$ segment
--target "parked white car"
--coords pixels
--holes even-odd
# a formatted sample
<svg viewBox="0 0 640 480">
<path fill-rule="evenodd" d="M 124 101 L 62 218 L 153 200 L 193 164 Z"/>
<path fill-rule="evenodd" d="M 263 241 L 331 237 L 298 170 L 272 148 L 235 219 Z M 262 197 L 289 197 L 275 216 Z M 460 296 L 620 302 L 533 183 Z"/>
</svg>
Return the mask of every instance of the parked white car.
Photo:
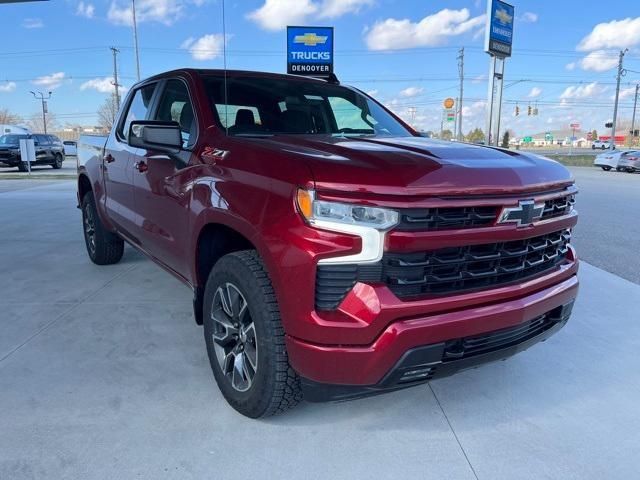
<svg viewBox="0 0 640 480">
<path fill-rule="evenodd" d="M 626 150 L 624 151 L 617 150 L 619 151 L 608 152 L 597 155 L 594 161 L 594 166 L 602 167 L 601 168 L 606 171 L 609 171 L 616 168 L 616 171 L 620 171 L 625 170 L 620 167 L 620 162 L 623 157 L 631 153 L 636 153 L 638 152 Z"/>
<path fill-rule="evenodd" d="M 64 151 L 65 156 L 77 156 L 77 142 L 75 141 L 63 141 Z"/>
<path fill-rule="evenodd" d="M 610 148 L 610 142 L 608 141 L 598 140 L 594 140 L 591 147 L 593 149 L 600 149 L 604 150 Z M 614 144 L 614 148 L 615 150 L 615 146 Z"/>
</svg>

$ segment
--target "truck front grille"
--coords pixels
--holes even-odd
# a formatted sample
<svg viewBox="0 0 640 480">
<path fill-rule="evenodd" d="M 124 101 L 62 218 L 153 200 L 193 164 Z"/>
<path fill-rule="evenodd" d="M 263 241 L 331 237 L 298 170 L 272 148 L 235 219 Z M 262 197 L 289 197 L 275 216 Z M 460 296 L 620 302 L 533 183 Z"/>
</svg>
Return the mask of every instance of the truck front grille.
<svg viewBox="0 0 640 480">
<path fill-rule="evenodd" d="M 371 265 L 318 265 L 316 277 L 316 308 L 325 310 L 337 307 L 356 282 L 385 284 L 396 296 L 402 299 L 427 295 L 433 296 L 502 286 L 517 281 L 524 281 L 550 271 L 566 260 L 571 235 L 567 229 L 557 232 L 522 240 L 449 248 L 417 253 L 385 253 L 380 263 Z"/>
<path fill-rule="evenodd" d="M 396 229 L 402 231 L 428 231 L 448 229 L 471 228 L 486 226 L 491 226 L 497 218 L 498 208 L 492 206 L 490 207 L 463 207 L 459 208 L 453 207 L 425 209 L 409 209 L 400 211 L 400 222 Z"/>
<path fill-rule="evenodd" d="M 490 227 L 494 224 L 502 208 L 499 204 L 495 206 L 454 207 L 411 209 L 400 210 L 400 220 L 398 225 L 395 229 L 399 231 L 433 231 L 451 229 L 461 229 L 485 227 Z M 565 194 L 565 195 L 546 201 L 541 220 L 549 219 L 569 214 L 575 201 L 575 194 Z"/>
</svg>

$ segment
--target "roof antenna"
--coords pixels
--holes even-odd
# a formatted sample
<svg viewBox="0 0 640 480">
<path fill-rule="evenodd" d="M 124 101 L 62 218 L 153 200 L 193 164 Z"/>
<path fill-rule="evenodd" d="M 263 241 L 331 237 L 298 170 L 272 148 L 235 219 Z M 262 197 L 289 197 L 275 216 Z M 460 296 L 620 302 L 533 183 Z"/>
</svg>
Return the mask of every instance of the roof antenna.
<svg viewBox="0 0 640 480">
<path fill-rule="evenodd" d="M 224 85 L 224 94 L 225 126 L 225 132 L 228 136 L 228 102 L 227 79 L 227 66 L 226 43 L 226 29 L 225 6 L 225 0 L 222 0 L 222 18 L 223 40 L 223 51 Z"/>
</svg>

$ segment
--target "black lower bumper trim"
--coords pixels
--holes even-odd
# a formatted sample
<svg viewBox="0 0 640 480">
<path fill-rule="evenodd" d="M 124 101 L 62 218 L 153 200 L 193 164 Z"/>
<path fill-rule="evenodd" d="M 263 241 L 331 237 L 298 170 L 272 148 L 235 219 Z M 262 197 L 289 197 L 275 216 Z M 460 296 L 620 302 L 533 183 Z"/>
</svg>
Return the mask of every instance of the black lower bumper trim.
<svg viewBox="0 0 640 480">
<path fill-rule="evenodd" d="M 336 385 L 320 383 L 305 378 L 301 378 L 304 397 L 307 401 L 316 402 L 348 400 L 405 388 L 422 384 L 432 379 L 446 377 L 463 370 L 477 367 L 483 364 L 505 359 L 528 348 L 537 343 L 545 340 L 562 328 L 569 319 L 573 305 L 572 302 L 552 310 L 544 315 L 517 326 L 472 337 L 458 339 L 414 348 L 407 351 L 396 364 L 378 384 L 369 386 L 353 385 Z"/>
</svg>

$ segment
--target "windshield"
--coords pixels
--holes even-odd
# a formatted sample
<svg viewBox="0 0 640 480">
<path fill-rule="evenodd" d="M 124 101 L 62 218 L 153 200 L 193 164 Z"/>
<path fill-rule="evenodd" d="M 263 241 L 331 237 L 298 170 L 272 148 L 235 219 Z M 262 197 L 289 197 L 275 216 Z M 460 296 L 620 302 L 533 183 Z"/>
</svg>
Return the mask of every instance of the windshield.
<svg viewBox="0 0 640 480">
<path fill-rule="evenodd" d="M 0 137 L 0 145 L 19 145 L 19 140 L 22 139 L 27 139 L 29 135 L 4 135 Z"/>
<path fill-rule="evenodd" d="M 375 102 L 355 91 L 341 86 L 306 80 L 265 78 L 261 77 L 239 77 L 227 79 L 227 95 L 224 91 L 224 80 L 220 77 L 204 77 L 206 90 L 221 126 L 228 129 L 229 135 L 247 135 L 256 136 L 278 134 L 330 134 L 340 136 L 411 136 L 410 132 L 390 114 Z"/>
</svg>

